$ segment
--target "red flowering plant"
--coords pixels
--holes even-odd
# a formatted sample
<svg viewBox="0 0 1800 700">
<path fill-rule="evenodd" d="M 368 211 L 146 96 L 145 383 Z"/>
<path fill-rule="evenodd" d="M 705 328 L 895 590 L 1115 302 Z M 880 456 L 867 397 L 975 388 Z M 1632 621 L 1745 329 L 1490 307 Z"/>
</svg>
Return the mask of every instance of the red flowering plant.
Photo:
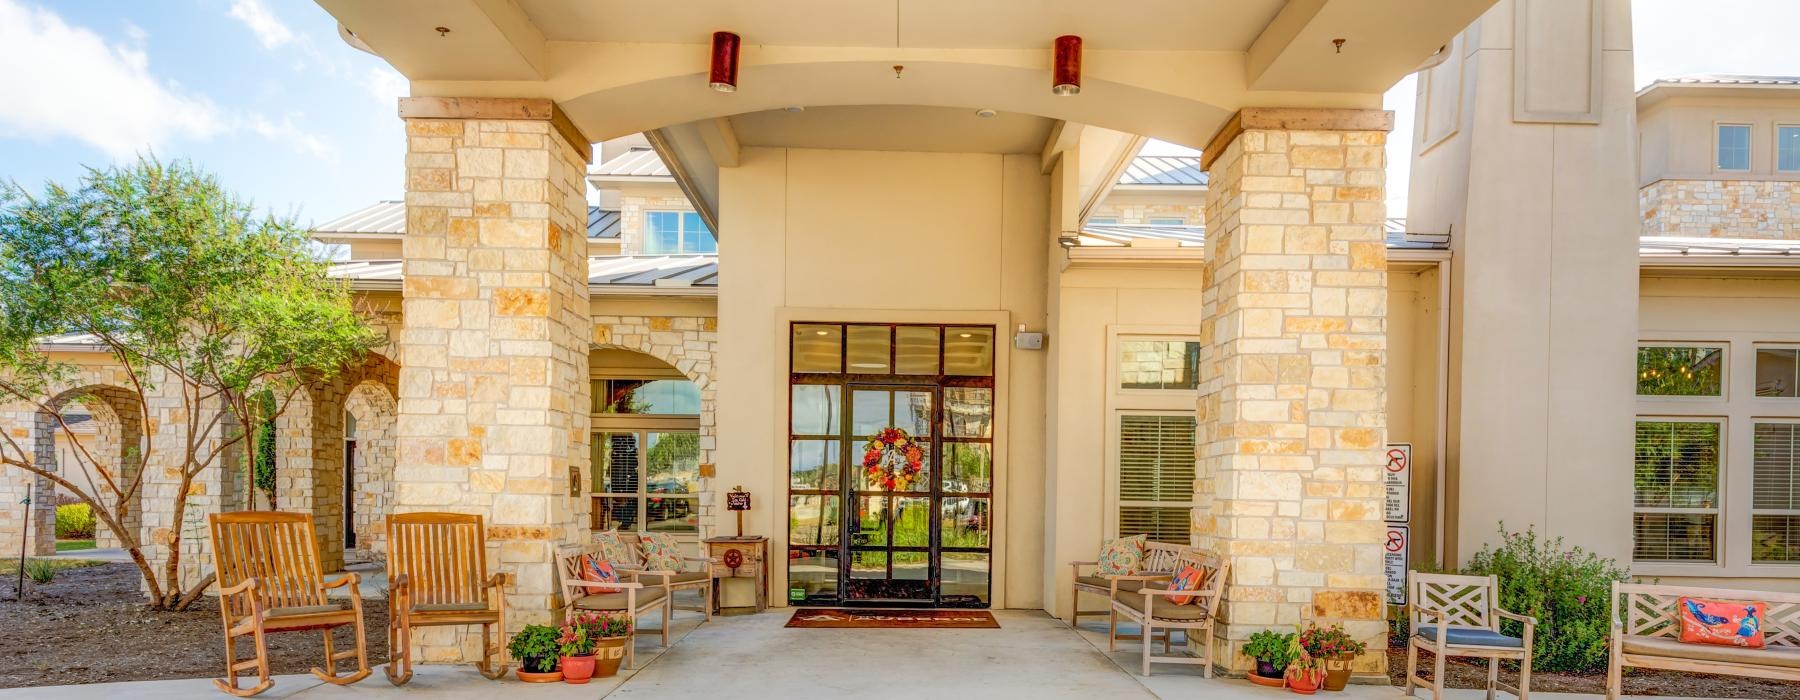
<svg viewBox="0 0 1800 700">
<path fill-rule="evenodd" d="M 887 491 L 906 490 L 923 472 L 923 448 L 902 429 L 888 427 L 873 436 L 864 446 L 865 450 L 861 464 L 869 480 Z"/>
<path fill-rule="evenodd" d="M 1335 658 L 1341 655 L 1355 656 L 1364 653 L 1367 645 L 1348 634 L 1341 625 L 1333 624 L 1323 629 L 1315 625 L 1300 633 L 1297 643 L 1310 657 L 1321 660 Z"/>
</svg>

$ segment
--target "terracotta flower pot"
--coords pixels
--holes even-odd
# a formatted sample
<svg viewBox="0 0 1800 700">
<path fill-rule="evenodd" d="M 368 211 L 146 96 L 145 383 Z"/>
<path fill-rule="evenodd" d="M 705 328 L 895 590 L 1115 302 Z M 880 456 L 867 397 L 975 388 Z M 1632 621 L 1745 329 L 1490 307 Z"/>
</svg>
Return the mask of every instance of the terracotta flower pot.
<svg viewBox="0 0 1800 700">
<path fill-rule="evenodd" d="M 1257 685 L 1276 688 L 1284 687 L 1286 679 L 1280 676 L 1265 676 L 1256 672 L 1252 672 L 1246 676 L 1252 683 Z"/>
<path fill-rule="evenodd" d="M 548 672 L 531 672 L 526 670 L 526 664 L 522 663 L 516 670 L 517 677 L 522 681 L 529 683 L 553 683 L 562 680 L 562 673 L 560 669 L 553 670 Z"/>
<path fill-rule="evenodd" d="M 1287 677 L 1287 686 L 1289 690 L 1297 694 L 1308 695 L 1314 694 L 1322 684 L 1323 674 L 1315 670 L 1310 672 L 1304 670 L 1300 671 L 1290 671 Z"/>
<path fill-rule="evenodd" d="M 1351 667 L 1355 654 L 1341 654 L 1325 660 L 1326 673 L 1322 687 L 1326 691 L 1341 691 L 1345 689 L 1351 676 Z"/>
<path fill-rule="evenodd" d="M 623 660 L 626 645 L 630 643 L 632 636 L 627 636 L 601 638 L 597 640 L 594 657 L 596 666 L 593 676 L 603 678 L 612 677 L 618 670 Z"/>
<path fill-rule="evenodd" d="M 596 658 L 593 654 L 576 656 L 560 656 L 560 666 L 564 682 L 570 684 L 586 684 L 595 675 Z"/>
</svg>

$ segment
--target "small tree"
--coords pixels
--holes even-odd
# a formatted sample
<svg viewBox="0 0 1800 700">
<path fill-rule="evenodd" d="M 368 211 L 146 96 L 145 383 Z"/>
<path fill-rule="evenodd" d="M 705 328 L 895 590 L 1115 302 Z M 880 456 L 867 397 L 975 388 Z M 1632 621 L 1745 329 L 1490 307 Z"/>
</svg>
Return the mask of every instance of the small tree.
<svg viewBox="0 0 1800 700">
<path fill-rule="evenodd" d="M 146 429 L 159 420 L 176 424 L 180 441 L 147 439 L 139 471 L 125 475 L 99 463 L 80 440 L 70 440 L 75 455 L 101 483 L 75 483 L 68 470 L 51 471 L 34 464 L 32 449 L 0 430 L 0 463 L 47 479 L 75 494 L 119 540 L 143 575 L 152 607 L 183 608 L 204 591 L 210 579 L 181 591 L 182 525 L 194 481 L 233 450 L 248 451 L 247 469 L 259 462 L 248 426 L 261 426 L 280 414 L 306 383 L 328 379 L 362 357 L 380 338 L 356 316 L 348 286 L 327 276 L 327 263 L 312 253 L 305 231 L 289 219 L 256 218 L 249 204 L 188 163 L 140 159 L 130 166 L 88 170 L 75 190 L 52 184 L 36 197 L 14 183 L 0 184 L 0 401 L 22 402 L 51 417 L 56 430 L 68 431 L 60 405 L 51 405 L 46 392 L 72 378 L 73 368 L 38 351 L 40 339 L 52 334 L 85 333 L 112 354 L 128 378 Z M 169 507 L 174 523 L 161 543 L 169 550 L 159 574 L 144 554 L 141 534 L 125 526 L 151 472 L 177 483 Z M 178 400 L 178 410 L 156 415 L 151 406 Z M 264 390 L 274 393 L 273 406 L 254 398 Z"/>
</svg>

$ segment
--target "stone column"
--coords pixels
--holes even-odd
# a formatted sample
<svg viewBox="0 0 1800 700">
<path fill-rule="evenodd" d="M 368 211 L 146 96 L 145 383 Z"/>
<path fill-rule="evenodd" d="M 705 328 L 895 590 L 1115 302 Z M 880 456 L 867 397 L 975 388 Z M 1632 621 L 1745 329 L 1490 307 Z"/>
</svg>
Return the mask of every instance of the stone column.
<svg viewBox="0 0 1800 700">
<path fill-rule="evenodd" d="M 1232 671 L 1243 671 L 1249 662 L 1235 653 L 1248 634 L 1261 629 L 1292 630 L 1310 620 L 1341 623 L 1375 650 L 1359 659 L 1358 673 L 1377 674 L 1385 669 L 1383 606 L 1381 467 L 1385 432 L 1386 269 L 1383 144 L 1393 116 L 1383 111 L 1246 108 L 1233 118 L 1204 150 L 1203 165 L 1211 177 L 1207 199 L 1206 274 L 1201 436 L 1194 528 L 1201 545 L 1217 550 L 1232 566 L 1215 646 Z"/>
<path fill-rule="evenodd" d="M 449 511 L 481 514 L 487 520 L 490 570 L 514 575 L 508 598 L 510 627 L 552 622 L 558 601 L 556 558 L 560 549 L 584 539 L 590 329 L 587 282 L 584 175 L 592 147 L 549 99 L 407 98 L 399 106 L 407 130 L 407 234 L 404 244 L 404 324 L 399 340 L 400 366 L 394 512 Z M 479 637 L 458 628 L 431 631 L 419 636 L 424 661 L 469 661 L 478 656 Z"/>
</svg>

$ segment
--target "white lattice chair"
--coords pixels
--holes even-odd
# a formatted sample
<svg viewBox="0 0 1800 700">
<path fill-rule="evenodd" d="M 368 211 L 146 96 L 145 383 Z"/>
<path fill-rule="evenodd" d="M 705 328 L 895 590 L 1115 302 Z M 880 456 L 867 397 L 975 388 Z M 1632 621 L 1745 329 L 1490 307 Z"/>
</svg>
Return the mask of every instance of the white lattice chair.
<svg viewBox="0 0 1800 700">
<path fill-rule="evenodd" d="M 1607 697 L 1616 700 L 1621 694 L 1623 667 L 1646 668 L 1800 681 L 1800 594 L 1745 590 L 1614 583 L 1610 602 L 1614 607 L 1607 679 Z M 1682 597 L 1767 603 L 1765 618 L 1761 623 L 1765 646 L 1759 649 L 1680 642 L 1679 602 Z"/>
<path fill-rule="evenodd" d="M 1431 688 L 1434 700 L 1442 699 L 1446 657 L 1473 657 L 1488 659 L 1487 698 L 1494 698 L 1496 689 L 1509 691 L 1521 700 L 1528 700 L 1535 618 L 1509 612 L 1498 608 L 1499 586 L 1497 577 L 1431 574 L 1408 571 L 1408 620 L 1411 632 L 1408 649 L 1406 694 L 1410 697 L 1416 684 Z M 1516 687 L 1500 684 L 1498 677 L 1498 663 L 1502 658 L 1520 661 L 1519 683 Z M 1422 650 L 1434 655 L 1433 677 L 1428 681 L 1418 676 L 1418 654 Z M 1500 632 L 1501 619 L 1511 619 L 1523 623 L 1523 636 L 1512 636 Z"/>
</svg>

